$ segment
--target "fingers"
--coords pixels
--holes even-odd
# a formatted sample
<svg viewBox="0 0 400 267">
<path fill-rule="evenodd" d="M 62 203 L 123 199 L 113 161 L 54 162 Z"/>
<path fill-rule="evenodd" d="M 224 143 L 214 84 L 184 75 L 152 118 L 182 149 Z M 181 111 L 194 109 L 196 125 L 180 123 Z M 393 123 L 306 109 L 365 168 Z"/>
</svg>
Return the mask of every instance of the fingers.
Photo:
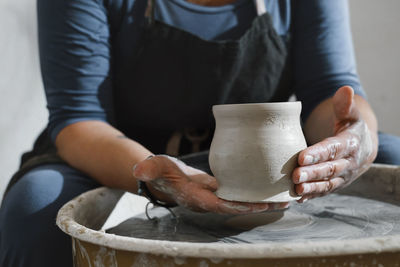
<svg viewBox="0 0 400 267">
<path fill-rule="evenodd" d="M 203 188 L 200 184 L 194 183 L 186 186 L 179 197 L 178 196 L 177 203 L 180 205 L 196 211 L 211 212 L 222 214 L 243 214 L 256 213 L 276 209 L 282 209 L 288 207 L 289 203 L 253 203 L 239 202 L 229 201 L 218 198 L 215 194 L 210 191 Z"/>
<path fill-rule="evenodd" d="M 211 203 L 211 205 L 206 209 L 209 211 L 222 214 L 243 214 L 258 213 L 270 210 L 283 209 L 289 206 L 289 202 L 281 203 L 251 203 L 241 202 L 229 201 L 218 198 L 214 194 L 215 198 L 215 204 Z"/>
<path fill-rule="evenodd" d="M 302 199 L 297 200 L 298 203 L 303 203 L 311 199 L 318 197 L 322 197 L 324 195 L 320 194 L 308 194 L 310 195 L 306 195 L 301 198 Z"/>
<path fill-rule="evenodd" d="M 334 137 L 330 137 L 301 151 L 298 157 L 298 164 L 301 166 L 306 166 L 324 162 L 329 161 L 337 160 L 343 158 L 351 156 L 355 151 L 359 149 L 360 142 L 359 138 L 350 132 L 342 132 Z"/>
<path fill-rule="evenodd" d="M 328 180 L 331 178 L 340 176 L 350 168 L 351 164 L 350 160 L 344 158 L 337 160 L 333 161 L 329 161 L 317 164 L 311 166 L 307 166 L 299 168 L 297 168 L 293 171 L 292 178 L 293 182 L 296 184 L 315 181 Z"/>
<path fill-rule="evenodd" d="M 200 174 L 206 174 L 199 170 L 193 168 L 186 165 L 181 161 L 175 158 L 165 155 L 157 155 L 140 162 L 133 167 L 133 175 L 138 179 L 145 181 L 150 181 L 158 178 L 165 177 L 163 178 L 185 177 L 189 175 Z"/>
<path fill-rule="evenodd" d="M 189 179 L 198 183 L 202 184 L 204 188 L 215 192 L 218 186 L 217 182 L 215 178 L 200 170 L 191 167 L 186 165 L 182 162 L 175 158 L 163 155 L 159 155 L 145 160 L 139 163 L 134 166 L 133 173 L 134 177 L 143 181 L 151 181 L 161 177 L 165 178 L 171 182 L 178 179 Z"/>
<path fill-rule="evenodd" d="M 140 162 L 133 167 L 133 176 L 143 181 L 149 181 L 162 177 L 167 164 L 165 161 L 165 159 L 159 156 L 155 156 L 147 159 L 141 162 Z"/>
<path fill-rule="evenodd" d="M 343 143 L 343 141 L 336 137 L 332 137 L 324 140 L 301 151 L 298 158 L 298 162 L 300 166 L 305 166 L 327 161 L 332 160 L 346 156 L 348 152 L 347 149 L 346 143 Z"/>
<path fill-rule="evenodd" d="M 183 162 L 178 159 L 170 157 L 167 157 L 172 160 L 189 179 L 198 183 L 204 185 L 204 188 L 212 191 L 216 191 L 218 187 L 218 183 L 214 177 L 201 170 L 192 167 L 187 165 Z"/>
<path fill-rule="evenodd" d="M 218 186 L 217 180 L 213 177 L 205 173 L 203 174 L 198 174 L 190 176 L 189 175 L 190 180 L 191 180 L 200 184 L 203 185 L 203 188 L 211 191 L 214 192 L 217 190 Z"/>
<path fill-rule="evenodd" d="M 344 185 L 345 182 L 344 178 L 340 177 L 336 177 L 326 181 L 322 181 L 307 183 L 303 183 L 295 185 L 295 187 L 296 193 L 302 196 L 311 195 L 324 195 L 328 193 L 330 193 L 334 191 L 343 185 Z"/>
<path fill-rule="evenodd" d="M 252 203 L 238 202 L 228 201 L 220 199 L 217 208 L 218 209 L 214 212 L 220 213 L 231 214 L 242 214 L 257 213 L 269 210 L 283 209 L 288 207 L 289 203 L 288 202 L 280 203 Z"/>
<path fill-rule="evenodd" d="M 347 120 L 358 120 L 360 116 L 358 109 L 356 107 L 354 99 L 354 90 L 349 86 L 344 86 L 340 88 L 339 88 L 333 97 L 333 105 L 336 118 L 338 121 Z"/>
</svg>

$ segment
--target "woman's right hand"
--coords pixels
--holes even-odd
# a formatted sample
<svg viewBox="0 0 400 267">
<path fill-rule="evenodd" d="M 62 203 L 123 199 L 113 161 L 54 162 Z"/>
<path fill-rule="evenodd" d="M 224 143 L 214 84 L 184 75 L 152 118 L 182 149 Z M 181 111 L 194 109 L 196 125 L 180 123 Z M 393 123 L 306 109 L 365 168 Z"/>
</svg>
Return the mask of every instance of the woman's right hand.
<svg viewBox="0 0 400 267">
<path fill-rule="evenodd" d="M 218 185 L 215 178 L 202 171 L 189 166 L 177 159 L 166 155 L 158 155 L 147 159 L 135 165 L 133 172 L 134 177 L 145 182 L 155 198 L 168 203 L 175 203 L 179 205 L 195 211 L 231 214 L 238 214 L 255 213 L 269 210 L 286 208 L 289 203 L 252 203 L 228 201 L 218 198 L 214 193 L 217 189 Z"/>
</svg>

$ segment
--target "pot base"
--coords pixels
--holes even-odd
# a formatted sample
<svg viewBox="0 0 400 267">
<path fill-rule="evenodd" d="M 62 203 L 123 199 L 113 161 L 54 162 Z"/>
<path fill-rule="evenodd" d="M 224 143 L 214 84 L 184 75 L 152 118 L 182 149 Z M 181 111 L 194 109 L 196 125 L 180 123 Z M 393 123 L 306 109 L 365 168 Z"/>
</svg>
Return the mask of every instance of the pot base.
<svg viewBox="0 0 400 267">
<path fill-rule="evenodd" d="M 267 198 L 261 200 L 253 198 L 251 198 L 238 194 L 233 194 L 226 190 L 222 191 L 218 190 L 215 193 L 219 198 L 230 201 L 242 202 L 253 203 L 277 203 L 288 202 L 296 200 L 298 200 L 302 197 L 293 194 L 288 190 Z"/>
</svg>

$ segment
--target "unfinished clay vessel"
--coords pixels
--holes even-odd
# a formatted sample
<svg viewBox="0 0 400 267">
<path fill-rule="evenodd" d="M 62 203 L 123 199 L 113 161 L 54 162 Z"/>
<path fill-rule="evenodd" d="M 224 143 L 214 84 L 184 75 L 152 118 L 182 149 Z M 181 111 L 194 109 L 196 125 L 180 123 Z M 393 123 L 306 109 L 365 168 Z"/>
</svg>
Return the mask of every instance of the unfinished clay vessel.
<svg viewBox="0 0 400 267">
<path fill-rule="evenodd" d="M 227 105 L 217 105 L 212 108 L 216 122 L 216 128 L 210 151 L 209 161 L 211 169 L 219 184 L 216 195 L 222 199 L 247 202 L 286 202 L 300 198 L 295 194 L 291 176 L 293 170 L 297 165 L 297 157 L 299 152 L 307 147 L 300 123 L 301 102 L 284 102 L 280 103 L 239 104 Z"/>
</svg>

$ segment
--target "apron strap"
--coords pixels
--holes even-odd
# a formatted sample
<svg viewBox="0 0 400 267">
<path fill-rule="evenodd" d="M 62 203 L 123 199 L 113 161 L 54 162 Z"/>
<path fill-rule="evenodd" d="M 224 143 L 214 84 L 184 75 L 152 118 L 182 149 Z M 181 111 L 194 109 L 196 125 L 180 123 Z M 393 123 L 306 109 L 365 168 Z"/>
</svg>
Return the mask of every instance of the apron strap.
<svg viewBox="0 0 400 267">
<path fill-rule="evenodd" d="M 259 16 L 260 16 L 267 12 L 265 2 L 265 0 L 254 0 L 254 1 L 256 8 L 258 17 Z"/>
</svg>

